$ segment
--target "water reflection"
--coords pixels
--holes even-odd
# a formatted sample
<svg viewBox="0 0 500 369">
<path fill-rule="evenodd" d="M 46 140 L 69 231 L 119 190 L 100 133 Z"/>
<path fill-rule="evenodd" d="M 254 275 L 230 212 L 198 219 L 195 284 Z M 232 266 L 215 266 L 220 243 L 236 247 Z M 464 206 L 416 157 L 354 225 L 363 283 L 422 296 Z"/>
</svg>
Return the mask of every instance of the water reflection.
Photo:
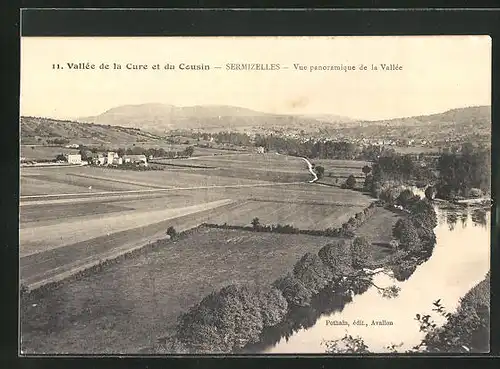
<svg viewBox="0 0 500 369">
<path fill-rule="evenodd" d="M 458 214 L 454 212 L 450 211 L 446 216 L 446 220 L 450 231 L 453 231 L 458 220 Z"/>
<path fill-rule="evenodd" d="M 467 222 L 469 218 L 469 216 L 468 212 L 461 212 L 460 217 L 462 228 L 465 228 L 467 226 Z"/>
<path fill-rule="evenodd" d="M 287 353 L 325 353 L 326 349 L 323 341 L 341 339 L 346 333 L 362 337 L 371 352 L 387 352 L 386 346 L 403 343 L 401 350 L 409 349 L 421 341 L 424 333 L 419 331 L 419 325 L 414 318 L 416 313 L 432 314 L 432 302 L 439 298 L 447 310 L 453 312 L 461 298 L 475 285 L 482 280 L 489 269 L 490 235 L 489 228 L 491 212 L 487 209 L 443 207 L 436 209 L 439 224 L 435 229 L 437 242 L 433 254 L 428 261 L 418 267 L 410 278 L 402 282 L 395 282 L 385 275 L 378 276 L 373 280 L 377 285 L 384 286 L 395 284 L 402 289 L 395 299 L 384 299 L 374 288 L 370 288 L 363 294 L 352 296 L 333 295 L 326 290 L 308 307 L 294 310 L 282 324 L 265 331 L 259 344 L 246 347 L 244 352 Z M 354 326 L 352 322 L 362 320 L 368 323 L 376 319 L 391 321 L 393 325 L 383 326 Z M 327 322 L 345 320 L 349 322 L 351 326 L 332 326 Z M 445 322 L 434 315 L 433 317 L 439 323 Z M 462 225 L 457 227 L 458 219 Z"/>
<path fill-rule="evenodd" d="M 475 225 L 479 225 L 486 228 L 488 224 L 487 215 L 487 213 L 485 209 L 478 208 L 480 209 L 474 209 L 472 212 L 472 221 L 473 221 Z"/>
</svg>

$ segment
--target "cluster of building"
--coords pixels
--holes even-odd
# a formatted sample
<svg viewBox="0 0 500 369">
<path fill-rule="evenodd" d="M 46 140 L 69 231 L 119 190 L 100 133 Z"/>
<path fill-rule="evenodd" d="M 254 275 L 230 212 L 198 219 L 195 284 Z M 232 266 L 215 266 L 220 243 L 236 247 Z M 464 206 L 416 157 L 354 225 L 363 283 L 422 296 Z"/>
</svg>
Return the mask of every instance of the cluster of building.
<svg viewBox="0 0 500 369">
<path fill-rule="evenodd" d="M 121 157 L 115 152 L 107 152 L 106 154 L 100 153 L 93 153 L 89 159 L 88 157 L 88 162 L 94 165 L 121 165 L 127 163 L 129 163 L 147 166 L 148 165 L 146 155 L 125 155 Z M 81 154 L 68 154 L 64 156 L 66 157 L 67 164 L 84 165 L 86 162 L 82 160 Z"/>
</svg>

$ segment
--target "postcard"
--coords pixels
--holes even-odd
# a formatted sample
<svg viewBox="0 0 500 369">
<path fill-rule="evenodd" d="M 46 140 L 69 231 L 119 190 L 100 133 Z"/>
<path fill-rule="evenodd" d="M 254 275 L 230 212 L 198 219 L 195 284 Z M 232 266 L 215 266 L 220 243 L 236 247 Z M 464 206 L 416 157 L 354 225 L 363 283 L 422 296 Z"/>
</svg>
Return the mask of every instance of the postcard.
<svg viewBox="0 0 500 369">
<path fill-rule="evenodd" d="M 45 354 L 272 355 L 390 353 L 489 353 L 491 185 L 491 39 L 487 36 L 389 36 L 323 37 L 21 37 L 20 148 L 20 354 Z"/>
</svg>

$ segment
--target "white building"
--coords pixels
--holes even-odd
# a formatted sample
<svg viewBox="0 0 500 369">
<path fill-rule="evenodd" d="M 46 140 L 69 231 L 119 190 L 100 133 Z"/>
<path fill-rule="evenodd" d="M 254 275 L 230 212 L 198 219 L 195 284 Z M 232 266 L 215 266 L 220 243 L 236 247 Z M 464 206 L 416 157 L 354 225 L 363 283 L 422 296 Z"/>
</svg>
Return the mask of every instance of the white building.
<svg viewBox="0 0 500 369">
<path fill-rule="evenodd" d="M 112 163 L 113 164 L 117 165 L 121 165 L 123 163 L 123 159 L 120 157 L 114 157 Z"/>
<path fill-rule="evenodd" d="M 142 164 L 146 166 L 147 166 L 147 159 L 145 155 L 125 155 L 123 158 L 123 162 L 125 163 L 129 163 Z"/>
<path fill-rule="evenodd" d="M 109 164 L 113 164 L 115 158 L 118 158 L 118 154 L 114 152 L 108 152 L 107 154 L 106 163 Z"/>
<path fill-rule="evenodd" d="M 81 156 L 80 154 L 68 154 L 66 157 L 68 163 L 71 164 L 78 164 L 78 165 L 82 163 Z"/>
</svg>

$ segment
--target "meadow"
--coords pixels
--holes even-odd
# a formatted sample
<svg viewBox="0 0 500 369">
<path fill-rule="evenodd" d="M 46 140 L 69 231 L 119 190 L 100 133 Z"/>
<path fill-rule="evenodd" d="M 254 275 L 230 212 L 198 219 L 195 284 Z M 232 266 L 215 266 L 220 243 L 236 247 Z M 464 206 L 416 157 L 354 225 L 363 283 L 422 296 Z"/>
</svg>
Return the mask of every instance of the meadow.
<svg viewBox="0 0 500 369">
<path fill-rule="evenodd" d="M 63 154 L 77 154 L 79 150 L 62 147 L 54 146 L 28 145 L 21 145 L 20 150 L 20 156 L 32 161 L 41 160 L 55 160 L 58 155 Z"/>
<path fill-rule="evenodd" d="M 311 203 L 283 201 L 248 201 L 237 208 L 234 212 L 221 214 L 217 217 L 211 217 L 210 222 L 217 224 L 223 224 L 243 226 L 249 226 L 253 218 L 258 217 L 261 224 L 267 225 L 276 224 L 284 225 L 288 224 L 300 229 L 308 229 L 323 230 L 327 228 L 338 228 L 352 216 L 363 209 L 363 207 L 351 206 L 343 206 L 318 203 Z"/>
<path fill-rule="evenodd" d="M 33 303 L 23 306 L 21 314 L 23 344 L 24 352 L 37 353 L 86 353 L 90 352 L 109 353 L 137 353 L 140 347 L 152 346 L 157 338 L 169 334 L 175 323 L 177 316 L 212 291 L 217 290 L 229 283 L 245 283 L 250 282 L 268 284 L 290 269 L 303 254 L 309 251 L 316 252 L 332 239 L 301 235 L 292 235 L 209 229 L 200 227 L 181 240 L 167 243 L 148 253 L 108 267 L 102 271 L 67 284 L 46 294 Z"/>
<path fill-rule="evenodd" d="M 99 260 L 122 250 L 139 247 L 163 238 L 168 227 L 172 226 L 178 231 L 193 230 L 180 240 L 164 243 L 158 248 L 108 266 L 102 270 L 63 284 L 22 308 L 23 346 L 26 352 L 107 353 L 136 353 L 141 347 L 148 346 L 158 337 L 168 334 L 178 315 L 208 293 L 228 283 L 246 282 L 269 283 L 283 274 L 307 251 L 315 252 L 332 239 L 320 237 L 201 228 L 202 223 L 248 225 L 255 216 L 264 224 L 290 224 L 303 229 L 322 229 L 339 226 L 373 200 L 359 192 L 310 183 L 306 163 L 299 158 L 237 154 L 210 158 L 175 160 L 184 163 L 216 163 L 225 167 L 220 169 L 166 168 L 162 171 L 141 172 L 95 167 L 21 168 L 20 247 L 20 272 L 22 282 L 29 285 L 37 284 L 89 262 Z M 270 172 L 265 181 L 254 174 Z M 354 167 L 360 164 L 338 163 Z"/>
</svg>

